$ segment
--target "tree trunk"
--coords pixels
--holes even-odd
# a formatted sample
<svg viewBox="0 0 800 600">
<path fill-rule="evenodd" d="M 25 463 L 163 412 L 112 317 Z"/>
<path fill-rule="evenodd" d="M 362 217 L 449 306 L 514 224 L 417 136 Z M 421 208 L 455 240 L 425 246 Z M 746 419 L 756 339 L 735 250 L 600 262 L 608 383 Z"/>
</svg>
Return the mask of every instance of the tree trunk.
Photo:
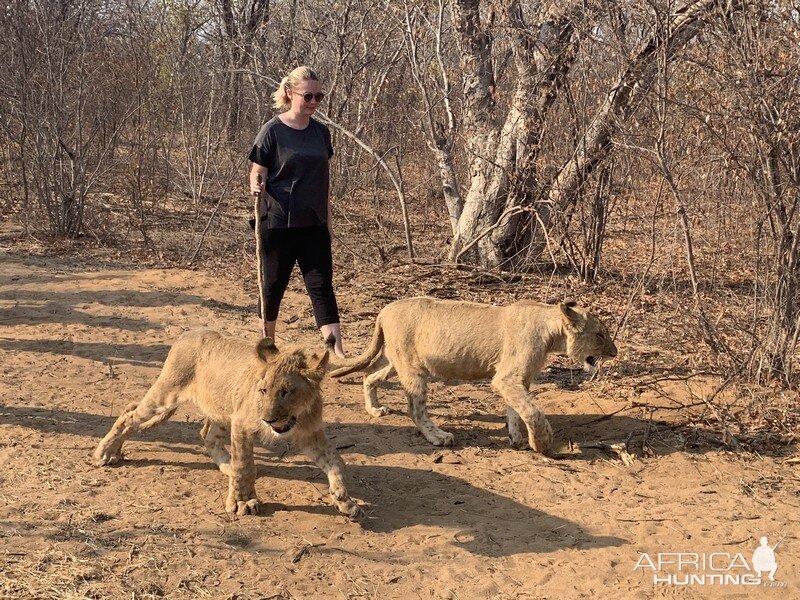
<svg viewBox="0 0 800 600">
<path fill-rule="evenodd" d="M 720 0 L 687 1 L 670 13 L 667 30 L 658 29 L 640 43 L 623 72 L 617 77 L 591 123 L 581 136 L 566 162 L 541 193 L 536 172 L 540 136 L 550 108 L 557 98 L 566 76 L 575 60 L 581 39 L 591 28 L 579 32 L 575 27 L 576 20 L 584 10 L 583 3 L 568 3 L 552 12 L 530 31 L 523 23 L 518 3 L 513 1 L 506 11 L 509 28 L 515 33 L 513 50 L 518 73 L 517 84 L 505 120 L 497 120 L 494 103 L 494 79 L 491 69 L 491 37 L 481 23 L 478 0 L 455 0 L 452 8 L 464 79 L 464 130 L 469 161 L 469 185 L 451 249 L 450 258 L 488 267 L 504 266 L 522 246 L 534 245 L 528 251 L 538 255 L 542 237 L 550 227 L 553 215 L 565 212 L 594 168 L 609 156 L 613 137 L 623 122 L 630 117 L 637 100 L 650 89 L 657 68 L 659 53 L 669 59 L 696 35 L 715 15 Z M 540 223 L 535 237 L 527 237 L 519 221 L 536 199 L 537 218 L 527 220 Z M 546 27 L 556 35 L 543 41 Z"/>
<path fill-rule="evenodd" d="M 451 258 L 458 256 L 465 243 L 474 239 L 480 228 L 488 220 L 484 215 L 484 206 L 491 202 L 489 194 L 498 135 L 495 129 L 494 98 L 495 81 L 492 66 L 492 38 L 481 21 L 480 0 L 453 0 L 451 7 L 463 74 L 463 128 L 468 156 L 470 185 L 456 229 L 451 248 Z M 478 255 L 474 253 L 473 262 L 477 262 Z"/>
<path fill-rule="evenodd" d="M 219 5 L 220 16 L 223 24 L 226 47 L 224 51 L 228 61 L 227 88 L 227 106 L 226 127 L 229 140 L 233 140 L 238 132 L 242 99 L 244 70 L 251 57 L 253 45 L 256 41 L 263 41 L 262 30 L 269 20 L 270 12 L 270 0 L 247 0 L 246 4 L 241 10 L 234 6 L 232 0 L 220 0 Z"/>
<path fill-rule="evenodd" d="M 470 154 L 470 184 L 451 248 L 450 258 L 488 267 L 502 266 L 507 262 L 519 218 L 531 200 L 531 191 L 535 186 L 535 164 L 538 154 L 542 125 L 564 78 L 575 58 L 578 40 L 572 21 L 579 12 L 580 3 L 570 3 L 529 32 L 522 23 L 519 3 L 511 2 L 505 16 L 510 27 L 514 30 L 513 51 L 517 73 L 515 90 L 501 129 L 497 131 L 493 99 L 493 77 L 485 76 L 486 47 L 475 48 L 473 42 L 480 37 L 476 32 L 480 24 L 476 13 L 466 9 L 467 2 L 458 2 L 460 19 L 457 29 L 465 80 L 466 111 L 465 120 L 475 132 L 468 147 Z M 553 28 L 557 33 L 549 44 L 536 43 L 544 26 Z"/>
</svg>

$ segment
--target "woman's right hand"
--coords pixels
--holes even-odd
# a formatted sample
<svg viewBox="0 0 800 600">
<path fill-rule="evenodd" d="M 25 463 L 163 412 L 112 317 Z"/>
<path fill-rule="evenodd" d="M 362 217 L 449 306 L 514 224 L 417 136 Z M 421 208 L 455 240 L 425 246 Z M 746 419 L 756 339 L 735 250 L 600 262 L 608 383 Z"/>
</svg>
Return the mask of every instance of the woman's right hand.
<svg viewBox="0 0 800 600">
<path fill-rule="evenodd" d="M 263 191 L 263 185 L 267 178 L 267 169 L 264 167 L 256 163 L 252 163 L 249 175 L 250 195 L 260 197 Z"/>
</svg>

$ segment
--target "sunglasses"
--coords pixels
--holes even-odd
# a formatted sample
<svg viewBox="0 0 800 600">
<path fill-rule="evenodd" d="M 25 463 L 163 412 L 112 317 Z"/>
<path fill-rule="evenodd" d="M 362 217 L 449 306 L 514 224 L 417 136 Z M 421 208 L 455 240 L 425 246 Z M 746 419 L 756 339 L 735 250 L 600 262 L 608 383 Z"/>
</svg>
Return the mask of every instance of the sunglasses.
<svg viewBox="0 0 800 600">
<path fill-rule="evenodd" d="M 303 99 L 306 103 L 311 103 L 312 99 L 319 103 L 322 101 L 326 94 L 321 92 L 317 93 L 306 92 L 308 93 L 300 94 L 298 93 Z M 296 94 L 297 92 L 292 91 Z"/>
</svg>

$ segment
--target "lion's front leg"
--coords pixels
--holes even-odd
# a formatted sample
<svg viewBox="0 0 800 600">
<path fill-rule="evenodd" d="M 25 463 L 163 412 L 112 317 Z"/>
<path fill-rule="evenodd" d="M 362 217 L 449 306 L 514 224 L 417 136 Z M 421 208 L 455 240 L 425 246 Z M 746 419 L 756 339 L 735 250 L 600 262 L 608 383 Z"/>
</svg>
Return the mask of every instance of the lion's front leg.
<svg viewBox="0 0 800 600">
<path fill-rule="evenodd" d="M 531 448 L 545 455 L 552 445 L 553 437 L 552 429 L 544 413 L 531 398 L 521 379 L 512 375 L 508 376 L 498 374 L 492 381 L 492 385 L 496 392 L 501 395 L 508 405 L 516 414 L 512 416 L 512 412 L 508 411 L 509 433 L 514 444 L 518 443 L 522 438 L 518 423 L 514 417 L 522 420 L 527 428 L 528 442 Z"/>
<path fill-rule="evenodd" d="M 523 449 L 528 447 L 528 432 L 527 427 L 519 415 L 511 406 L 507 406 L 506 412 L 507 416 L 507 424 L 511 445 L 517 448 Z"/>
<path fill-rule="evenodd" d="M 364 515 L 360 506 L 349 496 L 344 480 L 345 463 L 325 435 L 321 429 L 298 437 L 294 440 L 299 449 L 327 475 L 329 483 L 329 490 L 333 503 L 342 514 L 354 519 L 359 519 Z"/>
<path fill-rule="evenodd" d="M 225 507 L 228 513 L 240 515 L 257 514 L 261 511 L 261 504 L 255 493 L 255 482 L 256 470 L 253 451 L 255 433 L 244 427 L 235 420 L 231 424 L 231 456 L 229 480 L 229 489 Z"/>
</svg>

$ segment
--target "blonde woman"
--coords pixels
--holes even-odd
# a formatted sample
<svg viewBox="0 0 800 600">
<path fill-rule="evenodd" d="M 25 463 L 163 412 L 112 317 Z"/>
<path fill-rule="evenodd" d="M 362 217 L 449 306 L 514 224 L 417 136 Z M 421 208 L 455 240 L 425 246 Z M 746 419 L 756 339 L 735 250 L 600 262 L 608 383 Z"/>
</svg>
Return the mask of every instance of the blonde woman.
<svg viewBox="0 0 800 600">
<path fill-rule="evenodd" d="M 273 96 L 274 105 L 279 114 L 263 125 L 257 135 L 249 157 L 252 163 L 249 178 L 251 195 L 265 197 L 267 214 L 261 220 L 263 284 L 265 333 L 274 338 L 279 307 L 295 264 L 299 265 L 311 301 L 316 322 L 325 341 L 333 337 L 335 355 L 344 357 L 338 309 L 332 283 L 331 226 L 329 194 L 329 160 L 333 155 L 330 130 L 312 116 L 325 96 L 317 75 L 310 67 L 300 66 L 284 77 Z"/>
</svg>

